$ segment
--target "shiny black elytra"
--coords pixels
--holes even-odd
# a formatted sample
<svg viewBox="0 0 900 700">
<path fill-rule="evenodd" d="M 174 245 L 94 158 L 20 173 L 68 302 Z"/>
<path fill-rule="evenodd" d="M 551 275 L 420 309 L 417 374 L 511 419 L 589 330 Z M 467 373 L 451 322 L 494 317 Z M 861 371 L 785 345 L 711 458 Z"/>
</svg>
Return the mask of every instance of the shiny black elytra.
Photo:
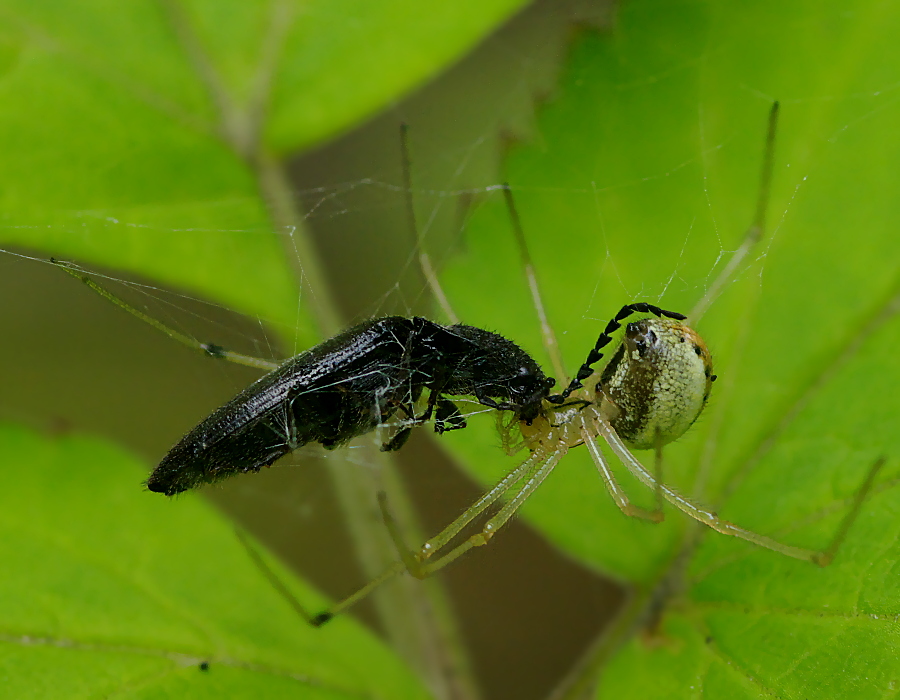
<svg viewBox="0 0 900 700">
<path fill-rule="evenodd" d="M 464 428 L 467 423 L 455 405 L 443 395 L 472 396 L 487 407 L 515 412 L 517 418 L 529 422 L 536 417 L 556 380 L 546 377 L 537 363 L 520 347 L 498 334 L 462 324 L 444 326 L 420 317 L 408 318 L 393 316 L 361 323 L 298 355 L 255 382 L 206 418 L 173 447 L 149 477 L 147 487 L 152 491 L 171 495 L 239 473 L 256 472 L 304 444 L 317 442 L 329 450 L 378 427 L 399 412 L 409 422 L 381 446 L 386 451 L 399 449 L 405 442 L 413 426 L 435 418 L 435 432 Z M 416 417 L 413 407 L 425 389 L 430 392 L 425 413 Z"/>
</svg>

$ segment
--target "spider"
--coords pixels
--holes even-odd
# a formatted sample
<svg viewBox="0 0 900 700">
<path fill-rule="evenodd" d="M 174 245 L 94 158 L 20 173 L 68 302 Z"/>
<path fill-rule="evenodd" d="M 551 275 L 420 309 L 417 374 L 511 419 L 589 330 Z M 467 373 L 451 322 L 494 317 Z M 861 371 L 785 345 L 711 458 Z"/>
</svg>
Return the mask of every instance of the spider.
<svg viewBox="0 0 900 700">
<path fill-rule="evenodd" d="M 404 571 L 422 579 L 442 569 L 472 548 L 486 544 L 504 526 L 572 448 L 585 445 L 611 497 L 624 514 L 658 523 L 663 519 L 662 500 L 714 530 L 820 566 L 828 565 L 858 512 L 883 460 L 876 461 L 829 546 L 821 551 L 792 546 L 721 519 L 712 510 L 678 493 L 662 481 L 662 448 L 685 433 L 705 408 L 714 380 L 711 356 L 702 338 L 684 322 L 688 317 L 644 301 L 627 304 L 607 323 L 576 374 L 561 393 L 550 393 L 556 383 L 520 346 L 498 334 L 458 323 L 444 325 L 419 317 L 387 317 L 362 323 L 279 365 L 197 341 L 171 329 L 124 302 L 67 263 L 50 260 L 101 295 L 174 338 L 210 356 L 270 371 L 200 423 L 170 450 L 146 482 L 149 490 L 171 495 L 239 473 L 257 471 L 303 445 L 316 441 L 329 450 L 386 425 L 398 414 L 404 419 L 381 448 L 386 451 L 400 450 L 414 427 L 433 420 L 436 433 L 466 428 L 466 420 L 449 396 L 473 397 L 479 404 L 510 415 L 507 432 L 516 431 L 529 455 L 448 526 L 413 552 L 405 544 L 383 496 L 379 495 L 384 521 L 400 556 L 383 573 L 324 613 L 303 616 L 317 627 L 365 597 L 381 583 Z M 656 509 L 645 509 L 630 503 L 599 446 L 601 439 L 636 478 L 657 493 Z M 503 189 L 545 339 L 555 366 L 561 366 L 543 312 L 539 290 L 509 187 Z M 636 313 L 652 316 L 626 324 L 624 337 L 597 378 L 595 367 L 624 321 Z M 777 103 L 771 112 L 761 191 L 762 202 L 766 201 Z M 467 526 L 502 499 L 503 504 L 485 521 L 480 530 L 451 547 Z M 632 454 L 631 449 L 655 449 L 657 469 L 652 473 Z M 764 209 L 761 205 L 747 238 L 762 235 Z M 402 133 L 406 192 L 411 192 L 405 128 Z M 425 258 L 425 275 L 439 291 Z M 416 230 L 412 205 L 408 202 L 412 228 Z"/>
</svg>

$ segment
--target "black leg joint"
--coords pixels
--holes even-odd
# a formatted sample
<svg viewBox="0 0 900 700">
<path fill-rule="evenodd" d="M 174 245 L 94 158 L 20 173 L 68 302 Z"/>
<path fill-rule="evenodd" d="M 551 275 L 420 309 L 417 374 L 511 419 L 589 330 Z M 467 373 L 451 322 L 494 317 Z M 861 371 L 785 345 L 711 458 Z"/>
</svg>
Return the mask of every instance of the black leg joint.
<svg viewBox="0 0 900 700">
<path fill-rule="evenodd" d="M 380 451 L 385 452 L 390 452 L 398 450 L 406 444 L 412 432 L 412 427 L 406 427 L 397 432 L 389 441 L 381 446 Z"/>
<path fill-rule="evenodd" d="M 205 353 L 209 356 L 214 358 L 221 359 L 225 357 L 226 351 L 223 347 L 215 344 L 209 343 L 205 343 L 200 345 Z"/>
<path fill-rule="evenodd" d="M 446 431 L 453 430 L 462 429 L 467 426 L 467 422 L 465 418 L 454 403 L 445 399 L 438 399 L 435 417 L 435 432 L 441 434 Z"/>
<path fill-rule="evenodd" d="M 506 405 L 502 405 L 485 395 L 480 393 L 476 389 L 476 397 L 480 404 L 499 410 L 509 407 Z"/>
<path fill-rule="evenodd" d="M 323 612 L 316 615 L 311 618 L 310 623 L 315 627 L 319 627 L 323 625 L 329 621 L 333 618 L 333 614 L 329 612 Z"/>
</svg>

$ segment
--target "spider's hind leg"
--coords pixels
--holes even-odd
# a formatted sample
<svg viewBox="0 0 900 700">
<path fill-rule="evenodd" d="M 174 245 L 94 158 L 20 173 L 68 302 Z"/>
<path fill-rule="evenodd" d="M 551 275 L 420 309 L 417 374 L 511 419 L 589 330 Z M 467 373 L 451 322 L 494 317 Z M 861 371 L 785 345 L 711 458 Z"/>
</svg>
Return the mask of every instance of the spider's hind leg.
<svg viewBox="0 0 900 700">
<path fill-rule="evenodd" d="M 322 626 L 331 616 L 315 615 L 308 612 L 265 560 L 242 528 L 234 528 L 238 540 L 244 548 L 253 565 L 260 571 L 274 589 L 307 624 L 315 627 Z"/>
<path fill-rule="evenodd" d="M 661 488 L 661 479 L 656 480 L 659 485 L 657 489 L 657 507 L 651 510 L 643 508 L 632 503 L 616 479 L 606 459 L 589 430 L 583 429 L 582 434 L 583 440 L 588 449 L 592 459 L 600 474 L 606 488 L 614 502 L 625 515 L 656 523 L 663 522 L 664 514 L 662 507 L 663 494 Z M 658 448 L 658 457 L 657 472 L 661 473 L 661 468 L 662 449 Z"/>
<path fill-rule="evenodd" d="M 837 552 L 858 516 L 865 501 L 874 483 L 875 478 L 887 459 L 882 456 L 876 460 L 870 468 L 861 486 L 855 495 L 850 509 L 840 523 L 831 542 L 828 547 L 817 553 L 817 557 L 812 561 L 822 567 L 827 566 L 832 562 Z"/>
<path fill-rule="evenodd" d="M 401 560 L 409 573 L 416 578 L 424 579 L 426 575 L 423 570 L 422 564 L 405 541 L 395 519 L 388 508 L 387 495 L 384 491 L 380 491 L 377 495 L 379 505 L 385 526 Z"/>
<path fill-rule="evenodd" d="M 659 480 L 634 457 L 611 426 L 603 421 L 595 421 L 596 435 L 603 438 L 623 464 L 636 478 L 648 487 L 660 490 L 664 499 L 690 517 L 718 532 L 742 539 L 764 548 L 821 566 L 829 565 L 859 514 L 877 475 L 886 460 L 883 456 L 873 463 L 853 499 L 851 506 L 827 547 L 821 550 L 804 548 L 791 545 L 734 524 L 719 517 L 714 510 L 679 493 Z M 598 447 L 592 442 L 587 442 L 592 455 L 600 455 L 594 461 L 603 460 Z"/>
<path fill-rule="evenodd" d="M 656 504 L 655 512 L 659 512 L 659 522 L 664 519 L 663 505 L 664 501 L 664 497 L 662 489 L 662 484 L 664 483 L 663 470 L 664 458 L 662 437 L 658 428 L 656 435 L 654 472 L 656 479 L 656 485 L 654 489 Z"/>
<path fill-rule="evenodd" d="M 416 578 L 423 579 L 449 564 L 471 548 L 486 544 L 500 528 L 510 520 L 524 501 L 544 480 L 568 449 L 563 443 L 550 452 L 541 451 L 534 453 L 512 470 L 441 532 L 431 538 L 416 551 L 411 550 L 401 535 L 400 530 L 388 508 L 385 494 L 379 494 L 379 503 L 385 524 L 401 560 L 392 563 L 379 575 L 352 594 L 321 613 L 311 616 L 304 610 L 301 614 L 314 626 L 319 626 L 366 597 L 383 583 L 406 570 Z M 470 523 L 511 492 L 511 498 L 484 525 L 482 529 L 445 553 L 441 553 Z"/>
</svg>

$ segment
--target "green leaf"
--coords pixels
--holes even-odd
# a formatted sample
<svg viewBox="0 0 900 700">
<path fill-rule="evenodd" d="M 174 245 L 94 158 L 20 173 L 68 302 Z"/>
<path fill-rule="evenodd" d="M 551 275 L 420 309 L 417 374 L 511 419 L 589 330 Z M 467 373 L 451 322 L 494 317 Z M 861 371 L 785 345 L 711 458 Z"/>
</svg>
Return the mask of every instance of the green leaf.
<svg viewBox="0 0 900 700">
<path fill-rule="evenodd" d="M 713 353 L 719 379 L 706 412 L 687 436 L 666 450 L 665 479 L 685 493 L 715 505 L 725 519 L 794 545 L 825 548 L 874 460 L 883 454 L 889 461 L 832 566 L 822 569 L 702 528 L 670 508 L 663 526 L 626 518 L 611 502 L 584 449 L 574 449 L 522 512 L 572 557 L 650 591 L 670 588 L 657 638 L 633 640 L 605 672 L 599 697 L 813 697 L 874 697 L 890 691 L 897 678 L 898 557 L 897 480 L 900 451 L 897 345 L 900 341 L 900 192 L 897 85 L 900 80 L 900 11 L 880 3 L 858 2 L 850 19 L 842 3 L 669 3 L 646 0 L 624 4 L 610 36 L 584 34 L 575 41 L 561 88 L 539 113 L 540 140 L 511 149 L 505 178 L 511 183 L 548 309 L 570 371 L 577 367 L 603 327 L 624 303 L 643 299 L 686 314 L 703 297 L 741 243 L 754 214 L 768 110 L 776 97 L 782 104 L 768 232 L 697 325 Z M 467 253 L 443 278 L 460 318 L 502 332 L 541 357 L 541 340 L 503 204 L 499 197 L 476 211 L 466 236 Z M 495 480 L 514 460 L 502 461 L 490 425 L 469 429 L 466 441 L 446 441 L 484 482 Z M 638 503 L 652 507 L 652 495 L 624 474 L 621 481 Z M 652 454 L 637 453 L 651 467 Z"/>
<path fill-rule="evenodd" d="M 0 449 L 7 465 L 0 502 L 0 551 L 5 573 L 0 579 L 0 672 L 6 697 L 27 698 L 114 695 L 125 697 L 250 697 L 369 698 L 428 697 L 408 670 L 363 627 L 347 616 L 319 630 L 305 624 L 252 563 L 230 526 L 202 498 L 191 495 L 174 500 L 155 497 L 137 487 L 149 467 L 101 439 L 72 436 L 52 438 L 17 427 L 0 424 Z M 322 598 L 306 585 L 294 582 L 289 587 L 303 604 L 323 605 Z M 204 661 L 210 665 L 206 673 L 198 667 Z M 281 580 L 291 580 L 281 569 Z"/>
<path fill-rule="evenodd" d="M 450 63 L 523 4 L 522 0 L 465 1 L 436 6 L 402 0 L 374 3 L 357 0 L 277 0 L 267 3 L 216 0 L 40 3 L 6 0 L 0 4 L 0 217 L 0 240 L 95 264 L 119 268 L 190 290 L 300 334 L 302 347 L 316 339 L 304 306 L 298 320 L 298 285 L 289 254 L 295 251 L 293 228 L 276 229 L 263 201 L 255 166 L 264 153 L 284 156 L 346 130 Z"/>
<path fill-rule="evenodd" d="M 447 66 L 525 3 L 521 0 L 467 1 L 435 6 L 401 0 L 387 2 L 274 0 L 265 2 L 151 0 L 36 3 L 2 0 L 0 4 L 0 235 L 3 244 L 73 260 L 95 270 L 98 264 L 136 274 L 257 317 L 302 348 L 319 341 L 307 302 L 309 287 L 321 305 L 328 306 L 327 288 L 300 284 L 318 265 L 296 251 L 306 249 L 300 216 L 285 216 L 270 200 L 278 194 L 264 178 L 263 162 L 281 169 L 294 153 L 347 130 Z M 40 675 L 47 674 L 49 695 L 69 695 L 56 675 L 72 674 L 82 689 L 97 691 L 106 668 L 126 667 L 127 673 L 109 671 L 111 687 L 126 693 L 181 662 L 173 654 L 221 659 L 203 682 L 224 695 L 280 696 L 273 684 L 286 682 L 294 694 L 297 678 L 279 680 L 278 673 L 309 677 L 311 693 L 398 696 L 418 693 L 390 660 L 369 641 L 360 644 L 336 632 L 333 646 L 319 635 L 265 639 L 265 631 L 230 630 L 229 647 L 206 635 L 207 623 L 198 612 L 196 640 L 155 631 L 162 622 L 135 594 L 106 596 L 101 581 L 81 581 L 85 563 L 72 556 L 65 577 L 55 570 L 10 577 L 23 617 L 5 631 L 14 668 L 34 671 L 17 675 L 24 689 L 38 689 Z M 107 599 L 128 632 L 95 630 L 88 624 L 46 626 L 67 607 L 66 596 Z M 181 551 L 169 564 L 189 580 L 197 561 L 186 553 L 206 545 L 203 530 L 186 524 L 178 537 L 164 527 Z M 191 592 L 187 604 L 203 590 L 220 602 L 213 612 L 230 614 L 221 599 L 251 601 L 228 573 Z M 140 544 L 147 524 L 130 501 L 120 510 L 122 536 Z M 18 509 L 9 513 L 21 530 L 34 522 L 41 499 L 11 488 L 6 495 L 35 513 L 26 520 Z M 68 491 L 68 480 L 51 490 L 94 514 L 94 500 Z M 109 551 L 108 562 L 123 570 L 144 549 L 129 546 L 126 552 Z M 37 602 L 50 595 L 43 627 L 30 617 L 21 600 Z M 255 613 L 281 619 L 285 628 L 297 624 L 281 607 Z M 243 677 L 256 673 L 268 677 L 269 693 Z M 238 551 L 221 571 L 248 564 Z M 97 536 L 116 532 L 115 521 L 103 521 Z M 86 616 L 106 626 L 115 620 L 100 612 Z M 136 476 L 121 485 L 141 497 Z M 32 462 L 7 453 L 7 465 Z M 66 578 L 80 582 L 76 591 L 61 587 Z M 77 523 L 91 519 L 64 509 Z M 251 648 L 255 633 L 264 652 Z M 31 637 L 48 641 L 28 647 Z M 134 647 L 157 652 L 140 656 Z"/>
</svg>

